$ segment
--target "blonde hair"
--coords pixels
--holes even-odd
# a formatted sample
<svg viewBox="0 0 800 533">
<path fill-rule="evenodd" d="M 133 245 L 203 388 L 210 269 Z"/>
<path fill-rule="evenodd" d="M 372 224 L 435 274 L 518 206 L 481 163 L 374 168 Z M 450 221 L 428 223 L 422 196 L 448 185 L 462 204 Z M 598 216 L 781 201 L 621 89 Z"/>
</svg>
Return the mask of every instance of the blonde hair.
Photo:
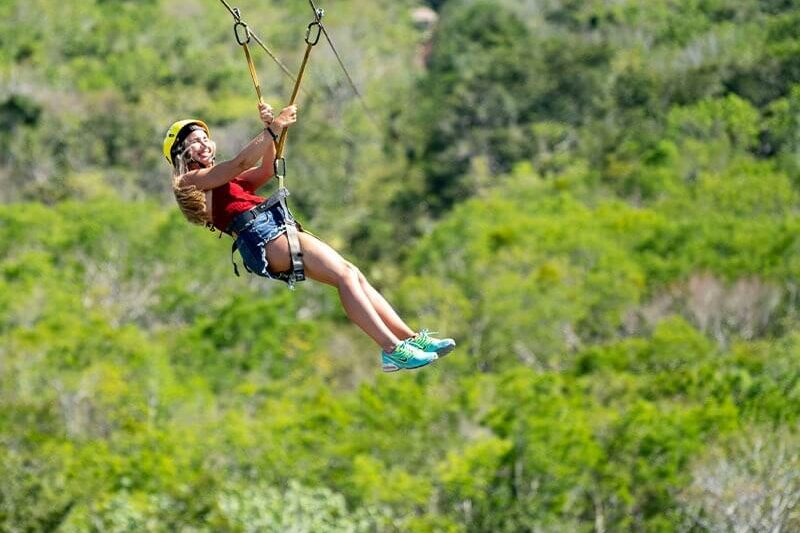
<svg viewBox="0 0 800 533">
<path fill-rule="evenodd" d="M 172 181 L 172 189 L 177 203 L 182 213 L 190 223 L 207 226 L 211 225 L 211 214 L 207 212 L 206 196 L 204 191 L 198 188 L 194 185 L 186 185 L 182 183 L 182 177 L 188 170 L 188 165 L 184 158 L 184 154 L 175 154 L 174 161 Z"/>
</svg>

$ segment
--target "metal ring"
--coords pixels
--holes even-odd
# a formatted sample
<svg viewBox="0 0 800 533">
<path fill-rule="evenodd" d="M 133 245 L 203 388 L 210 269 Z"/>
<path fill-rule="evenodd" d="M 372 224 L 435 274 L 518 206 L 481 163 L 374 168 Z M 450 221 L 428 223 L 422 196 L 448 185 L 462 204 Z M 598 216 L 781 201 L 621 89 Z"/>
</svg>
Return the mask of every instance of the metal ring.
<svg viewBox="0 0 800 533">
<path fill-rule="evenodd" d="M 240 21 L 237 21 L 234 25 L 234 33 L 238 44 L 243 46 L 250 42 L 251 36 L 248 25 Z M 240 28 L 244 28 L 245 37 L 243 40 L 240 35 L 239 30 Z"/>
<path fill-rule="evenodd" d="M 321 25 L 318 21 L 314 21 L 308 25 L 305 40 L 308 45 L 312 46 L 316 45 L 319 41 L 322 29 Z M 314 39 L 311 39 L 311 35 L 312 27 L 316 27 L 316 34 Z"/>
<path fill-rule="evenodd" d="M 273 167 L 274 171 L 274 175 L 280 178 L 285 177 L 286 163 L 285 158 L 281 157 L 274 160 Z"/>
</svg>

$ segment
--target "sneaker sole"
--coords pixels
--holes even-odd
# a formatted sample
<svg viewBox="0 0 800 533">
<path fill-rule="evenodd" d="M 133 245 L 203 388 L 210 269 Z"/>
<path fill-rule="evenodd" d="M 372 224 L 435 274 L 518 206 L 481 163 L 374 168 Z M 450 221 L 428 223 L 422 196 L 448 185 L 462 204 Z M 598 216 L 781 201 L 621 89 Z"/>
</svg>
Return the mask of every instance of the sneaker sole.
<svg viewBox="0 0 800 533">
<path fill-rule="evenodd" d="M 389 363 L 382 363 L 382 371 L 389 373 L 398 371 L 403 370 L 408 370 L 412 371 L 420 369 L 430 365 L 439 359 L 437 355 L 437 359 L 434 359 L 425 364 L 415 367 L 409 368 L 405 368 Z"/>
<path fill-rule="evenodd" d="M 455 349 L 456 345 L 454 343 L 453 345 L 447 346 L 436 352 L 439 357 L 442 357 L 450 353 Z"/>
</svg>

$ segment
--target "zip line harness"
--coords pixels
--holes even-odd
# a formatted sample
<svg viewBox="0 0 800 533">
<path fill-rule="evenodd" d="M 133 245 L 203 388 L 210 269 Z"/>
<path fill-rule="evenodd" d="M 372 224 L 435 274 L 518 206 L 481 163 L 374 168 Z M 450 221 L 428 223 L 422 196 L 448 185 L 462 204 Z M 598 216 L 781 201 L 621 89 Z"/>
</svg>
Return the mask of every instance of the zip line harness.
<svg viewBox="0 0 800 533">
<path fill-rule="evenodd" d="M 286 205 L 286 197 L 290 194 L 284 185 L 285 169 L 285 159 L 282 154 L 288 132 L 288 127 L 283 128 L 280 139 L 267 127 L 265 131 L 271 135 L 276 146 L 276 155 L 273 164 L 274 175 L 278 177 L 278 190 L 265 201 L 251 209 L 238 215 L 224 232 L 232 235 L 242 230 L 247 223 L 279 203 L 285 216 L 284 220 L 291 261 L 290 273 L 280 273 L 272 277 L 286 281 L 290 289 L 294 289 L 295 283 L 305 280 L 303 254 L 298 235 L 298 224 Z M 323 10 L 317 9 L 310 0 L 311 5 L 314 10 L 314 20 L 308 26 L 305 39 L 307 47 L 299 75 L 295 78 L 288 69 L 250 29 L 248 25 L 242 21 L 240 10 L 232 7 L 224 0 L 220 0 L 234 18 L 234 33 L 237 43 L 242 46 L 259 103 L 263 103 L 260 84 L 248 45 L 253 38 L 294 82 L 294 87 L 289 105 L 293 105 L 296 100 L 311 48 L 319 41 L 321 19 L 324 14 Z M 238 268 L 232 256 L 238 247 L 235 239 L 230 250 L 235 275 L 239 276 Z M 312 40 L 311 36 L 312 28 L 316 28 L 316 34 Z M 250 271 L 245 263 L 245 268 Z"/>
<path fill-rule="evenodd" d="M 266 131 L 271 134 L 276 145 L 276 154 L 273 163 L 274 174 L 278 179 L 278 190 L 268 199 L 258 206 L 257 212 L 252 213 L 253 217 L 259 212 L 265 211 L 276 204 L 280 205 L 286 217 L 284 222 L 291 261 L 291 271 L 287 280 L 290 288 L 294 288 L 295 283 L 305 280 L 303 254 L 299 238 L 298 226 L 287 206 L 286 201 L 289 192 L 284 183 L 286 164 L 283 152 L 288 132 L 288 127 L 284 127 L 278 140 L 268 127 Z M 234 32 L 238 44 L 242 46 L 259 103 L 263 103 L 259 79 L 248 47 L 251 37 L 251 33 L 247 24 L 242 21 L 240 11 L 235 7 L 232 12 L 235 19 Z M 319 42 L 320 30 L 320 21 L 325 12 L 321 10 L 314 9 L 314 20 L 308 25 L 305 40 L 307 44 L 305 54 L 297 77 L 295 81 L 289 105 L 295 104 L 299 90 L 311 50 Z M 235 241 L 232 246 L 232 255 L 237 246 Z M 312 38 L 312 30 L 316 31 Z"/>
</svg>

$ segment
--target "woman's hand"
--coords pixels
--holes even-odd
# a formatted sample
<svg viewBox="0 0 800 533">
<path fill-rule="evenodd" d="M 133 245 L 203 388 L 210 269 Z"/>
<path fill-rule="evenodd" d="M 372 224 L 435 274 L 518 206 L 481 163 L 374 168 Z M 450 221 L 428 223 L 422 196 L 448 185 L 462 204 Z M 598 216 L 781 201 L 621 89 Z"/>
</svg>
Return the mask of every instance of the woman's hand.
<svg viewBox="0 0 800 533">
<path fill-rule="evenodd" d="M 268 104 L 262 102 L 258 104 L 259 110 L 260 118 L 265 128 L 270 126 L 274 122 L 274 117 L 273 108 Z"/>
<path fill-rule="evenodd" d="M 279 115 L 274 120 L 275 125 L 280 128 L 284 128 L 296 122 L 297 118 L 297 105 L 291 105 L 282 109 Z"/>
</svg>

